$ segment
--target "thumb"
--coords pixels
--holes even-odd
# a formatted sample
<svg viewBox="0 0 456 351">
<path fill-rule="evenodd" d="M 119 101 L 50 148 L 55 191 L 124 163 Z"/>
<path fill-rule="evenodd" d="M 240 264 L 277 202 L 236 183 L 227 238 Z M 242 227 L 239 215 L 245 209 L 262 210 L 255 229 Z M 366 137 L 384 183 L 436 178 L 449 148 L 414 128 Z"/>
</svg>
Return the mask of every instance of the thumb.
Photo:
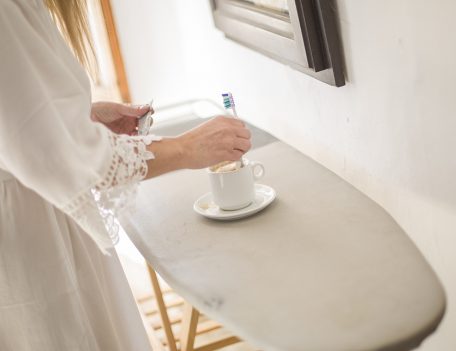
<svg viewBox="0 0 456 351">
<path fill-rule="evenodd" d="M 137 117 L 138 118 L 142 116 L 146 113 L 151 110 L 150 106 L 148 104 L 144 105 L 121 105 L 120 109 L 120 113 L 125 116 L 133 117 Z"/>
</svg>

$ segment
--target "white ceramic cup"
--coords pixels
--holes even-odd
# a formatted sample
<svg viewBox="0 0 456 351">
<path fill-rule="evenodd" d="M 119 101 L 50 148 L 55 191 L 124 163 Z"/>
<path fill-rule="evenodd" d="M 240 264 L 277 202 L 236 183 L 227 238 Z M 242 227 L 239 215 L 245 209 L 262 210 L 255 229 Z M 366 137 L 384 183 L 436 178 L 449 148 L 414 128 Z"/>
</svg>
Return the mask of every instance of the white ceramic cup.
<svg viewBox="0 0 456 351">
<path fill-rule="evenodd" d="M 225 172 L 218 172 L 208 169 L 213 199 L 214 203 L 223 210 L 237 210 L 248 206 L 255 200 L 255 191 L 254 182 L 264 176 L 265 171 L 264 167 L 261 163 L 244 159 L 243 158 L 244 166 L 237 170 Z"/>
</svg>

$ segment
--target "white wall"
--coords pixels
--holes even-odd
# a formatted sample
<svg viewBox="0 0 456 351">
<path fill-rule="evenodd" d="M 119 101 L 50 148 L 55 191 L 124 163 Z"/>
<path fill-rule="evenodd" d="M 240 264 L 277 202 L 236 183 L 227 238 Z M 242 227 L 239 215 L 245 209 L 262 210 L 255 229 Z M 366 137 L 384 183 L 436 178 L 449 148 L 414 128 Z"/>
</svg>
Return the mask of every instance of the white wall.
<svg viewBox="0 0 456 351">
<path fill-rule="evenodd" d="M 456 156 L 456 96 L 455 91 L 456 33 L 456 2 L 449 0 L 430 1 L 424 0 L 338 0 L 338 5 L 349 83 L 343 88 L 330 87 L 226 39 L 213 26 L 208 0 L 114 1 L 114 8 L 133 96 L 139 102 L 145 102 L 153 92 L 159 104 L 184 98 L 207 97 L 219 101 L 221 92 L 232 91 L 237 101 L 238 111 L 244 118 L 304 152 L 348 181 L 384 207 L 407 232 L 430 262 L 443 282 L 449 299 L 447 314 L 440 328 L 420 349 L 428 351 L 456 351 Z"/>
</svg>

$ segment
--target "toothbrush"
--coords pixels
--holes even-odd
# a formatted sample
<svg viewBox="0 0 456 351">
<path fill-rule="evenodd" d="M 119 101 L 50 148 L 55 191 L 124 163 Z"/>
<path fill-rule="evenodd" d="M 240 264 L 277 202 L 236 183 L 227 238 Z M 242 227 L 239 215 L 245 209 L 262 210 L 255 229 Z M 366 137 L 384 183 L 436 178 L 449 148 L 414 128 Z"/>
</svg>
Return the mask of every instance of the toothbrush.
<svg viewBox="0 0 456 351">
<path fill-rule="evenodd" d="M 235 118 L 239 118 L 238 117 L 235 107 L 234 99 L 232 95 L 232 93 L 225 93 L 223 94 L 222 94 L 224 106 L 226 110 L 227 110 L 231 109 Z"/>
<path fill-rule="evenodd" d="M 239 118 L 236 111 L 234 100 L 232 93 L 228 92 L 229 93 L 223 93 L 222 95 L 223 99 L 223 103 L 226 110 L 227 110 L 231 109 L 233 114 L 234 118 Z M 241 166 L 242 167 L 244 167 L 245 166 L 244 161 L 242 156 L 240 160 Z"/>
</svg>

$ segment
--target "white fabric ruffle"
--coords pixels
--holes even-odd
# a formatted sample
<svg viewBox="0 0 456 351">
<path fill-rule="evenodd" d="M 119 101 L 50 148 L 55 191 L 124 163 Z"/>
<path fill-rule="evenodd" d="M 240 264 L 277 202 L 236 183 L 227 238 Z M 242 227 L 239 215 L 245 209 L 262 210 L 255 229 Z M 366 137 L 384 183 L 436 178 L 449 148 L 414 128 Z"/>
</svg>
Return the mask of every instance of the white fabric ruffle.
<svg viewBox="0 0 456 351">
<path fill-rule="evenodd" d="M 61 209 L 73 218 L 92 238 L 105 254 L 107 250 L 118 242 L 120 228 L 117 219 L 119 215 L 123 215 L 130 210 L 133 206 L 138 184 L 148 173 L 147 160 L 154 159 L 154 154 L 145 148 L 154 141 L 161 140 L 161 137 L 153 135 L 141 136 L 132 136 L 111 134 L 110 139 L 113 150 L 113 156 L 108 170 L 105 176 L 96 184 Z"/>
</svg>

